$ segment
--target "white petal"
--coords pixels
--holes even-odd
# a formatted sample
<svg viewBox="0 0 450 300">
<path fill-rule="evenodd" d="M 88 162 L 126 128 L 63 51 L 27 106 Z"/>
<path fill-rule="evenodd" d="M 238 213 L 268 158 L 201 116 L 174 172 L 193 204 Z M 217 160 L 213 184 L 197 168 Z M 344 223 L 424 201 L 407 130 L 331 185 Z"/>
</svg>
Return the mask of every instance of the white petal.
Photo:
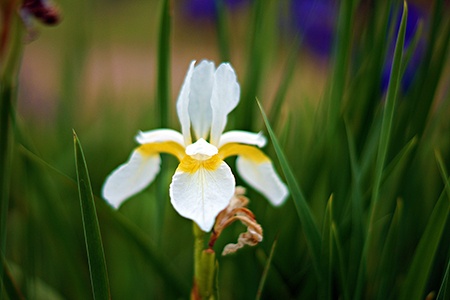
<svg viewBox="0 0 450 300">
<path fill-rule="evenodd" d="M 211 100 L 212 114 L 211 135 L 210 140 L 212 144 L 217 146 L 219 143 L 221 135 L 226 125 L 227 119 L 227 115 L 238 105 L 240 93 L 240 88 L 236 78 L 236 75 L 232 67 L 227 63 L 223 63 L 216 70 Z"/>
<path fill-rule="evenodd" d="M 177 102 L 177 112 L 179 120 L 181 125 L 183 138 L 184 136 L 185 145 L 189 145 L 191 142 L 190 125 L 189 110 L 188 112 L 189 104 L 189 99 L 191 80 L 194 69 L 195 61 L 192 61 L 190 65 L 179 95 Z"/>
<path fill-rule="evenodd" d="M 263 194 L 273 205 L 278 206 L 284 202 L 289 194 L 287 187 L 281 180 L 274 168 L 273 164 L 269 161 L 258 163 L 241 156 L 239 156 L 236 161 L 237 168 L 242 178 L 257 190 Z"/>
<path fill-rule="evenodd" d="M 152 130 L 144 132 L 140 131 L 136 137 L 136 141 L 140 144 L 157 143 L 170 141 L 175 142 L 183 146 L 184 148 L 184 142 L 183 135 L 180 133 L 174 130 L 170 129 L 158 129 L 156 130 Z"/>
<path fill-rule="evenodd" d="M 190 87 L 189 104 L 189 114 L 193 129 L 197 139 L 202 138 L 207 140 L 210 129 L 212 117 L 212 111 L 210 102 L 214 80 L 214 74 L 215 68 L 214 63 L 203 60 L 199 65 L 198 64 L 195 68 L 192 75 Z"/>
<path fill-rule="evenodd" d="M 242 144 L 255 145 L 261 148 L 265 146 L 267 141 L 265 137 L 262 133 L 263 132 L 256 133 L 234 130 L 236 131 L 229 131 L 221 135 L 219 144 L 218 146 L 219 148 L 226 144 L 231 143 L 238 143 Z"/>
<path fill-rule="evenodd" d="M 234 193 L 235 185 L 235 179 L 229 167 L 226 163 L 222 162 L 216 170 L 208 170 L 204 168 L 200 168 L 196 173 L 188 173 L 177 170 L 173 177 L 170 187 L 170 192 L 171 202 L 175 209 L 180 215 L 196 222 L 203 231 L 208 232 L 212 229 L 215 219 L 219 212 L 226 208 L 230 201 Z"/>
<path fill-rule="evenodd" d="M 203 138 L 201 138 L 193 144 L 187 146 L 185 151 L 187 155 L 192 156 L 192 157 L 197 159 L 198 160 L 203 160 L 211 158 L 214 155 L 218 153 L 218 149 L 214 146 L 205 141 Z"/>
<path fill-rule="evenodd" d="M 126 199 L 142 190 L 152 182 L 160 169 L 160 155 L 153 155 L 149 156 L 141 153 L 136 149 L 131 155 L 128 161 L 124 164 L 120 166 L 108 176 L 102 190 L 102 195 L 113 207 L 118 208 Z"/>
</svg>

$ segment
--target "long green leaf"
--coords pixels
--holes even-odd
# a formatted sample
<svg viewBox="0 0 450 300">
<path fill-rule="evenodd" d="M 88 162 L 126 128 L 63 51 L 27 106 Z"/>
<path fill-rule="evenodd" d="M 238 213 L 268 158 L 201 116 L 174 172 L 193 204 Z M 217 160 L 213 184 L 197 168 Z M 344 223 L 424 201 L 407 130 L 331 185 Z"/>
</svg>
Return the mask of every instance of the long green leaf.
<svg viewBox="0 0 450 300">
<path fill-rule="evenodd" d="M 4 276 L 1 283 L 0 287 L 0 297 L 2 300 L 2 293 L 5 292 L 7 296 L 8 294 L 9 299 L 15 299 L 20 300 L 25 299 L 23 295 L 19 289 L 7 266 L 7 263 L 3 254 L 4 253 L 0 253 L 2 262 L 1 261 L 3 272 L 4 270 Z"/>
<path fill-rule="evenodd" d="M 111 299 L 110 293 L 109 282 L 100 230 L 90 181 L 87 167 L 82 148 L 75 131 L 73 133 L 74 138 L 75 158 L 77 175 L 78 187 L 79 192 L 83 224 L 86 246 L 88 257 L 90 273 L 94 299 Z"/>
<path fill-rule="evenodd" d="M 411 266 L 406 277 L 406 280 L 401 291 L 400 299 L 407 300 L 424 299 L 425 289 L 433 264 L 436 253 L 450 212 L 450 181 L 439 153 L 436 153 L 436 158 L 445 182 L 445 188 L 434 208 L 427 225 L 415 252 Z"/>
<path fill-rule="evenodd" d="M 7 220 L 9 208 L 10 186 L 11 174 L 12 152 L 11 121 L 13 118 L 12 113 L 17 97 L 18 76 L 23 50 L 23 43 L 22 39 L 24 31 L 23 24 L 18 16 L 15 12 L 12 5 L 9 12 L 2 11 L 3 14 L 7 13 L 11 14 L 10 24 L 3 23 L 4 26 L 9 26 L 9 28 L 2 28 L 5 30 L 10 29 L 7 33 L 11 38 L 3 41 L 8 51 L 3 53 L 3 57 L 0 57 L 0 251 L 4 254 L 6 248 Z M 3 276 L 3 263 L 0 267 L 0 282 Z M 4 6 L 2 9 L 7 10 Z"/>
<path fill-rule="evenodd" d="M 171 35 L 171 0 L 163 0 L 160 15 L 157 62 L 157 70 L 156 97 L 159 108 L 159 124 L 161 128 L 169 128 L 170 104 L 170 69 L 171 65 L 170 61 L 171 47 L 170 39 Z M 156 230 L 157 234 L 161 233 L 164 220 L 164 214 L 167 201 L 167 187 L 169 184 L 169 177 L 167 172 L 168 168 L 168 162 L 165 156 L 163 154 L 161 165 L 161 172 L 156 186 L 157 190 L 157 197 L 162 201 L 157 201 L 157 212 L 155 215 L 157 229 Z M 162 237 L 158 236 L 158 240 Z"/>
<path fill-rule="evenodd" d="M 226 10 L 227 11 L 226 7 L 224 4 L 224 0 L 212 0 L 215 2 L 216 18 L 216 23 L 218 42 L 221 61 L 225 62 L 230 61 L 229 39 L 229 35 Z"/>
<path fill-rule="evenodd" d="M 307 202 L 297 182 L 290 166 L 282 150 L 264 111 L 258 100 L 258 105 L 272 142 L 288 185 L 303 229 L 316 274 L 320 283 L 322 284 L 323 277 L 320 259 L 321 247 L 321 239 L 318 227 Z"/>
<path fill-rule="evenodd" d="M 255 299 L 257 300 L 261 299 L 263 289 L 265 285 L 267 277 L 270 267 L 273 257 L 278 240 L 278 236 L 276 236 L 272 245 L 270 253 L 265 265 L 263 273 L 260 281 Z"/>
<path fill-rule="evenodd" d="M 388 87 L 385 106 L 382 118 L 382 121 L 375 168 L 375 176 L 373 185 L 370 209 L 370 217 L 368 225 L 368 230 L 364 244 L 363 254 L 361 257 L 361 262 L 359 267 L 358 276 L 355 293 L 355 298 L 361 298 L 362 294 L 366 266 L 364 262 L 367 256 L 372 238 L 374 224 L 382 179 L 391 135 L 394 113 L 396 105 L 397 95 L 401 78 L 401 65 L 406 29 L 406 24 L 408 12 L 408 8 L 406 2 L 404 2 L 402 16 L 395 47 L 390 79 Z"/>
<path fill-rule="evenodd" d="M 447 266 L 446 269 L 443 280 L 442 281 L 441 286 L 440 288 L 436 299 L 438 300 L 442 300 L 449 299 L 450 297 L 450 258 L 448 258 Z"/>
<path fill-rule="evenodd" d="M 169 124 L 170 85 L 170 37 L 171 27 L 170 4 L 170 0 L 164 0 L 162 3 L 162 8 L 160 16 L 160 23 L 158 45 L 157 87 L 156 97 L 159 108 L 160 124 L 161 128 L 167 128 Z"/>
</svg>

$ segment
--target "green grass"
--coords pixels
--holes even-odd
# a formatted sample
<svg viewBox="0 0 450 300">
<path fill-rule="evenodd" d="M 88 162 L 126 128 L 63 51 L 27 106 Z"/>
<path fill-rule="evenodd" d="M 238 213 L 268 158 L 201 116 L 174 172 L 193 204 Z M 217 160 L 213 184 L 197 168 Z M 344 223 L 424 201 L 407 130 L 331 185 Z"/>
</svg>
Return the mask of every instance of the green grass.
<svg viewBox="0 0 450 300">
<path fill-rule="evenodd" d="M 450 15 L 444 0 L 431 1 L 427 20 L 422 22 L 408 47 L 403 47 L 406 18 L 397 28 L 388 16 L 398 12 L 398 22 L 407 9 L 401 1 L 376 1 L 369 10 L 366 1 L 340 1 L 334 47 L 328 62 L 321 62 L 304 50 L 305 37 L 284 32 L 288 1 L 256 0 L 237 13 L 224 6 L 225 1 L 216 1 L 217 23 L 192 23 L 182 15 L 182 5 L 176 1 L 162 0 L 151 4 L 141 0 L 132 2 L 82 1 L 60 1 L 65 20 L 56 28 L 38 27 L 41 37 L 25 48 L 25 57 L 18 82 L 17 77 L 22 56 L 22 26 L 14 27 L 6 56 L 2 57 L 0 91 L 0 150 L 1 298 L 10 299 L 144 299 L 149 298 L 188 299 L 194 276 L 194 241 L 191 222 L 179 216 L 169 203 L 168 186 L 176 164 L 174 158 L 163 156 L 162 171 L 153 185 L 131 198 L 116 212 L 100 196 L 101 187 L 107 175 L 128 157 L 135 144 L 133 139 L 137 131 L 165 127 L 179 129 L 174 106 L 181 76 L 199 51 L 230 61 L 237 71 L 242 92 L 240 105 L 229 117 L 228 129 L 248 129 L 266 132 L 269 142 L 264 151 L 270 155 L 289 188 L 291 196 L 283 206 L 275 208 L 237 176 L 237 183 L 248 187 L 249 206 L 264 229 L 264 241 L 255 247 L 247 247 L 230 256 L 218 257 L 218 295 L 223 299 L 422 299 L 433 292 L 438 299 L 448 299 L 450 255 L 450 196 L 448 171 L 450 167 L 450 106 L 449 77 Z M 109 55 L 117 48 L 135 49 L 151 57 L 152 67 L 147 70 L 149 84 L 140 90 L 118 89 L 111 75 L 111 82 L 93 92 L 90 73 L 104 66 L 93 61 L 93 52 Z M 51 109 L 25 114 L 31 96 L 43 89 L 26 80 L 46 75 L 43 69 L 37 74 L 31 66 L 42 58 L 35 54 L 48 52 L 54 60 L 57 83 L 47 85 L 54 104 Z M 422 45 L 423 59 L 408 90 L 402 89 L 401 83 L 409 64 L 414 63 L 413 53 Z M 389 45 L 397 43 L 387 92 L 381 90 L 381 77 Z M 214 248 L 219 254 L 225 245 L 235 240 L 245 228 L 236 222 L 223 233 Z M 319 84 L 305 88 L 304 81 L 320 72 L 326 85 L 323 90 L 316 90 Z M 205 43 L 188 44 L 188 36 L 205 35 Z M 75 139 L 76 164 L 74 163 L 73 127 L 82 143 Z M 125 50 L 121 55 L 134 55 Z"/>
</svg>

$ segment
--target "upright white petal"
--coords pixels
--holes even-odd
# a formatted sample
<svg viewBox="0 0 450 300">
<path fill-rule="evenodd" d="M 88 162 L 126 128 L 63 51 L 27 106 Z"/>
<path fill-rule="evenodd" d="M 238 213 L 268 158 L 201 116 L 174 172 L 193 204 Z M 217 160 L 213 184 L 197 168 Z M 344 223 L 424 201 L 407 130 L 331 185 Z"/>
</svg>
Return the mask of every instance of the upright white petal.
<svg viewBox="0 0 450 300">
<path fill-rule="evenodd" d="M 261 148 L 265 146 L 267 141 L 266 137 L 261 133 L 263 132 L 256 133 L 234 130 L 236 131 L 228 131 L 221 135 L 220 140 L 218 147 L 219 148 L 226 144 L 231 143 L 237 143 L 251 145 L 255 145 Z"/>
<path fill-rule="evenodd" d="M 202 167 L 194 173 L 188 173 L 177 170 L 173 177 L 170 187 L 170 194 L 171 202 L 177 212 L 181 215 L 196 222 L 203 231 L 208 232 L 212 229 L 215 219 L 219 212 L 226 208 L 230 201 L 234 193 L 235 185 L 235 179 L 229 167 L 226 163 L 222 162 L 216 170 L 208 170 Z"/>
<path fill-rule="evenodd" d="M 164 142 L 172 141 L 177 143 L 184 147 L 184 139 L 182 134 L 174 130 L 170 129 L 155 129 L 157 130 L 152 130 L 144 132 L 140 131 L 136 137 L 136 141 L 140 144 L 144 144 Z"/>
<path fill-rule="evenodd" d="M 236 163 L 238 171 L 242 178 L 254 188 L 265 196 L 273 205 L 278 206 L 284 202 L 289 194 L 288 189 L 277 174 L 271 161 L 267 161 L 260 163 L 253 161 L 242 156 L 238 156 Z"/>
<path fill-rule="evenodd" d="M 180 122 L 185 143 L 185 145 L 189 145 L 191 142 L 190 125 L 189 110 L 189 100 L 191 81 L 192 76 L 194 69 L 195 61 L 192 61 L 190 65 L 179 95 L 177 102 L 177 112 Z"/>
<path fill-rule="evenodd" d="M 197 139 L 202 138 L 207 140 L 210 131 L 212 116 L 212 111 L 210 101 L 213 87 L 215 67 L 214 63 L 204 60 L 197 65 L 194 70 L 191 79 L 189 101 L 189 114 L 193 129 Z"/>
<path fill-rule="evenodd" d="M 221 135 L 226 125 L 227 119 L 227 115 L 238 105 L 240 93 L 240 88 L 236 78 L 236 75 L 232 67 L 227 63 L 223 63 L 216 69 L 215 75 L 211 100 L 212 114 L 211 135 L 210 140 L 212 144 L 217 146 L 219 143 Z"/>
<path fill-rule="evenodd" d="M 152 182 L 160 169 L 160 155 L 153 155 L 149 156 L 141 153 L 136 149 L 131 155 L 128 161 L 124 164 L 120 166 L 108 176 L 102 190 L 102 195 L 113 207 L 117 208 L 128 198 L 142 190 Z"/>
</svg>

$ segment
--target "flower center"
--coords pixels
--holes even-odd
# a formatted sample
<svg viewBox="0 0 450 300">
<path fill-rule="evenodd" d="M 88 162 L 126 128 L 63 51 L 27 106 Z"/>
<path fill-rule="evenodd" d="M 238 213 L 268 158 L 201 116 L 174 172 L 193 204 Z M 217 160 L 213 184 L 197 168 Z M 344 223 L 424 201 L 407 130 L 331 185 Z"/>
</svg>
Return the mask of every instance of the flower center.
<svg viewBox="0 0 450 300">
<path fill-rule="evenodd" d="M 178 168 L 181 171 L 189 173 L 193 173 L 198 172 L 199 168 L 203 168 L 207 170 L 212 171 L 216 170 L 220 165 L 222 161 L 218 155 L 218 149 L 201 138 L 197 142 L 186 147 L 186 156 L 182 159 Z"/>
<path fill-rule="evenodd" d="M 202 138 L 201 138 L 193 144 L 187 146 L 185 151 L 187 155 L 188 155 L 195 159 L 200 161 L 204 161 L 210 159 L 210 158 L 218 153 L 218 149 L 214 146 L 210 144 Z"/>
</svg>

